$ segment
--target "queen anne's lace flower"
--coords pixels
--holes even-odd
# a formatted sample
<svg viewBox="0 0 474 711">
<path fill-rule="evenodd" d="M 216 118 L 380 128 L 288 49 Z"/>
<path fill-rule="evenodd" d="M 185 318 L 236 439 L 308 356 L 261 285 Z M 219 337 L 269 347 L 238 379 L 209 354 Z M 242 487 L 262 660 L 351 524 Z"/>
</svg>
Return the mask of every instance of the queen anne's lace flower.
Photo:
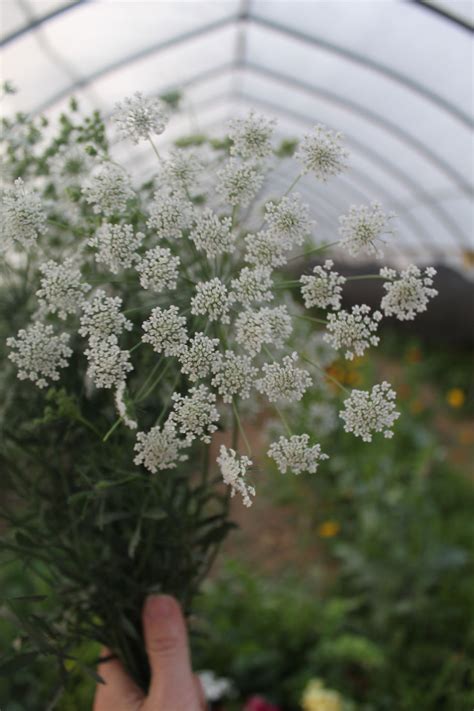
<svg viewBox="0 0 474 711">
<path fill-rule="evenodd" d="M 250 396 L 250 392 L 254 385 L 258 370 L 252 364 L 251 357 L 238 355 L 231 350 L 227 350 L 224 355 L 215 361 L 212 366 L 212 370 L 214 374 L 212 381 L 212 386 L 215 387 L 225 403 L 231 403 L 234 397 L 238 396 L 239 398 L 246 399 Z"/>
<path fill-rule="evenodd" d="M 202 249 L 210 259 L 222 253 L 233 252 L 236 235 L 232 233 L 232 220 L 228 217 L 221 218 L 210 209 L 206 208 L 203 212 L 196 217 L 195 224 L 189 236 L 198 249 Z"/>
<path fill-rule="evenodd" d="M 370 307 L 364 304 L 354 306 L 351 313 L 344 310 L 337 313 L 328 313 L 328 319 L 327 332 L 324 337 L 327 342 L 336 349 L 342 348 L 346 348 L 345 357 L 349 360 L 354 359 L 354 354 L 361 357 L 370 345 L 377 346 L 380 339 L 375 334 L 378 328 L 382 315 L 378 310 L 370 315 Z"/>
<path fill-rule="evenodd" d="M 286 305 L 282 305 L 273 308 L 265 307 L 259 310 L 262 316 L 267 322 L 270 328 L 271 334 L 271 345 L 281 349 L 291 334 L 293 328 L 292 323 L 292 319 L 289 313 Z"/>
<path fill-rule="evenodd" d="M 162 164 L 161 179 L 169 188 L 183 194 L 188 194 L 195 186 L 198 182 L 203 167 L 195 153 L 191 151 L 185 151 L 181 150 L 171 152 L 170 156 Z"/>
<path fill-rule="evenodd" d="M 295 367 L 294 363 L 298 360 L 298 353 L 294 352 L 289 356 L 285 356 L 281 363 L 265 363 L 262 368 L 264 374 L 263 378 L 257 380 L 255 384 L 258 391 L 266 395 L 271 402 L 276 402 L 282 400 L 300 400 L 307 389 L 313 383 L 308 372 L 302 369 Z"/>
<path fill-rule="evenodd" d="M 205 282 L 201 282 L 196 285 L 196 292 L 191 301 L 191 313 L 194 315 L 207 315 L 210 321 L 220 321 L 223 323 L 229 323 L 229 313 L 230 302 L 227 288 L 217 277 Z"/>
<path fill-rule="evenodd" d="M 263 302 L 272 300 L 274 296 L 271 289 L 273 285 L 271 274 L 271 269 L 267 267 L 258 266 L 254 268 L 244 267 L 240 272 L 238 278 L 231 280 L 230 300 L 232 303 L 237 302 L 247 306 L 255 302 Z"/>
<path fill-rule="evenodd" d="M 172 254 L 168 248 L 156 247 L 147 251 L 137 265 L 136 269 L 140 276 L 140 283 L 143 288 L 152 290 L 158 293 L 164 291 L 172 290 L 176 289 L 179 272 L 180 259 Z"/>
<path fill-rule="evenodd" d="M 210 435 L 217 430 L 217 423 L 219 419 L 219 414 L 217 408 L 215 407 L 216 397 L 205 385 L 191 387 L 188 395 L 184 396 L 178 393 L 173 394 L 172 399 L 174 403 L 172 412 L 169 419 L 175 423 L 178 431 L 185 439 L 186 444 L 191 444 L 193 440 L 197 438 L 202 440 L 203 442 L 210 443 L 211 439 Z"/>
<path fill-rule="evenodd" d="M 230 150 L 232 155 L 239 156 L 245 160 L 251 160 L 262 159 L 272 153 L 271 139 L 276 121 L 251 111 L 244 119 L 234 119 L 229 122 L 229 137 L 232 142 Z"/>
<path fill-rule="evenodd" d="M 84 295 L 91 289 L 90 285 L 83 282 L 81 273 L 70 257 L 61 264 L 51 260 L 40 265 L 39 269 L 43 276 L 40 283 L 40 288 L 36 293 L 42 311 L 49 313 L 57 313 L 60 319 L 66 319 L 68 314 L 75 313 L 84 301 Z"/>
<path fill-rule="evenodd" d="M 396 394 L 391 388 L 390 384 L 384 381 L 380 384 L 375 385 L 370 392 L 354 389 L 349 397 L 344 402 L 345 410 L 340 411 L 339 415 L 345 423 L 344 428 L 346 432 L 352 432 L 367 442 L 372 442 L 372 432 L 383 432 L 386 438 L 390 438 L 394 435 L 391 428 L 400 415 L 395 409 Z"/>
<path fill-rule="evenodd" d="M 253 164 L 239 162 L 235 159 L 230 159 L 224 167 L 217 172 L 217 178 L 216 191 L 222 198 L 227 203 L 233 206 L 239 205 L 243 207 L 247 207 L 255 196 L 263 183 L 263 176 Z"/>
<path fill-rule="evenodd" d="M 179 462 L 185 461 L 188 457 L 180 452 L 184 445 L 183 441 L 179 439 L 176 429 L 176 424 L 171 421 L 166 421 L 162 429 L 159 425 L 154 427 L 148 432 L 139 432 L 136 437 L 136 442 L 134 449 L 137 453 L 134 459 L 134 463 L 138 465 L 143 464 L 150 472 L 154 473 L 158 470 L 163 470 L 175 468 Z"/>
<path fill-rule="evenodd" d="M 37 322 L 25 329 L 21 329 L 15 337 L 9 337 L 6 342 L 8 347 L 14 350 L 8 355 L 18 368 L 18 376 L 20 380 L 28 379 L 34 382 L 40 388 L 46 387 L 50 381 L 57 381 L 59 377 L 59 369 L 68 366 L 68 359 L 72 354 L 72 350 L 68 345 L 70 335 L 63 333 L 55 336 L 52 326 Z"/>
<path fill-rule="evenodd" d="M 319 307 L 324 309 L 331 307 L 335 310 L 340 309 L 341 304 L 342 286 L 346 281 L 345 277 L 332 270 L 333 264 L 333 260 L 326 260 L 323 266 L 315 266 L 312 275 L 302 275 L 300 279 L 302 286 L 301 290 L 306 308 Z"/>
<path fill-rule="evenodd" d="M 139 259 L 137 252 L 145 237 L 142 232 L 135 233 L 133 227 L 127 224 L 121 225 L 104 222 L 98 229 L 94 236 L 88 240 L 88 245 L 97 248 L 97 252 L 95 256 L 97 262 L 106 264 L 112 273 L 117 274 L 123 269 L 132 267 Z"/>
<path fill-rule="evenodd" d="M 93 168 L 95 162 L 93 157 L 87 153 L 84 145 L 76 143 L 71 145 L 61 145 L 55 154 L 48 159 L 48 168 L 57 188 L 62 188 L 79 185 L 83 178 L 88 175 Z"/>
<path fill-rule="evenodd" d="M 287 261 L 286 250 L 281 240 L 273 234 L 267 231 L 261 231 L 256 234 L 250 234 L 245 237 L 246 251 L 244 257 L 245 261 L 256 266 L 267 267 L 276 267 L 285 265 Z"/>
<path fill-rule="evenodd" d="M 181 366 L 181 371 L 188 376 L 191 381 L 195 381 L 208 375 L 213 365 L 217 362 L 218 354 L 217 349 L 219 345 L 219 340 L 210 338 L 206 336 L 201 332 L 197 332 L 189 342 L 186 348 L 180 353 L 179 358 Z"/>
<path fill-rule="evenodd" d="M 106 216 L 111 216 L 119 214 L 125 210 L 127 203 L 134 195 L 127 173 L 117 165 L 113 163 L 102 163 L 90 177 L 83 183 L 82 192 L 87 202 L 92 205 L 93 212 L 97 214 L 102 214 Z"/>
<path fill-rule="evenodd" d="M 88 360 L 88 367 L 87 374 L 94 383 L 97 388 L 104 388 L 108 389 L 116 387 L 126 379 L 126 374 L 133 369 L 130 359 L 129 351 L 121 350 L 118 344 L 118 340 L 115 335 L 111 335 L 105 338 L 94 336 L 89 339 L 89 347 L 84 352 Z"/>
<path fill-rule="evenodd" d="M 108 297 L 103 290 L 97 290 L 90 302 L 85 302 L 82 306 L 82 316 L 80 320 L 81 326 L 78 333 L 84 337 L 97 338 L 106 338 L 112 335 L 119 336 L 124 329 L 131 330 L 133 325 L 121 312 L 122 300 L 120 297 Z"/>
<path fill-rule="evenodd" d="M 242 497 L 243 503 L 246 507 L 250 507 L 252 503 L 251 497 L 255 497 L 255 488 L 247 483 L 245 479 L 248 469 L 252 466 L 253 462 L 246 456 L 237 457 L 235 450 L 221 445 L 220 451 L 220 455 L 217 459 L 222 475 L 224 483 L 231 487 L 231 498 L 238 492 Z"/>
<path fill-rule="evenodd" d="M 154 193 L 154 198 L 149 207 L 149 212 L 150 216 L 147 222 L 147 226 L 151 229 L 155 230 L 159 239 L 166 239 L 171 240 L 178 239 L 182 237 L 183 230 L 190 228 L 193 220 L 193 206 L 185 196 L 175 193 L 171 194 L 167 191 L 161 190 Z"/>
<path fill-rule="evenodd" d="M 235 322 L 235 340 L 253 356 L 257 355 L 261 350 L 264 344 L 270 344 L 272 341 L 272 330 L 263 310 L 256 311 L 246 310 L 240 313 Z"/>
<path fill-rule="evenodd" d="M 319 443 L 313 446 L 309 446 L 309 434 L 302 435 L 294 435 L 289 438 L 281 436 L 277 442 L 272 443 L 268 451 L 268 456 L 273 459 L 276 463 L 280 472 L 284 474 L 289 470 L 296 474 L 303 472 L 316 473 L 320 461 L 328 459 L 328 456 L 322 452 Z"/>
<path fill-rule="evenodd" d="M 280 241 L 284 249 L 291 250 L 294 246 L 303 244 L 306 237 L 310 234 L 316 222 L 309 217 L 309 205 L 303 203 L 299 194 L 295 192 L 293 195 L 284 197 L 277 203 L 269 202 L 265 205 L 265 218 L 268 225 L 268 232 Z"/>
<path fill-rule="evenodd" d="M 347 163 L 348 153 L 344 148 L 342 143 L 344 134 L 335 132 L 319 124 L 314 127 L 312 134 L 307 134 L 301 142 L 295 154 L 295 159 L 303 165 L 303 169 L 305 173 L 313 172 L 318 180 L 325 182 L 329 177 L 337 175 L 342 172 L 347 168 Z"/>
<path fill-rule="evenodd" d="M 179 356 L 185 347 L 188 339 L 185 317 L 179 315 L 179 309 L 175 306 L 171 306 L 167 309 L 163 309 L 159 307 L 154 308 L 151 313 L 149 318 L 143 324 L 143 329 L 146 333 L 142 336 L 142 340 L 151 344 L 154 350 L 158 353 L 163 352 L 165 356 Z"/>
<path fill-rule="evenodd" d="M 1 229 L 2 243 L 0 251 L 5 251 L 15 240 L 27 248 L 35 243 L 38 237 L 46 232 L 46 214 L 38 194 L 26 189 L 22 178 L 16 178 L 13 188 L 2 191 L 1 200 Z"/>
<path fill-rule="evenodd" d="M 417 314 L 426 311 L 429 299 L 434 297 L 438 294 L 437 290 L 431 288 L 433 284 L 433 278 L 437 271 L 433 268 L 426 268 L 424 274 L 416 265 L 411 265 L 405 270 L 401 271 L 398 280 L 396 271 L 386 267 L 380 270 L 380 275 L 390 281 L 383 283 L 386 293 L 381 302 L 381 308 L 386 316 L 395 316 L 400 320 L 413 320 Z"/>
<path fill-rule="evenodd" d="M 137 422 L 130 417 L 128 413 L 127 404 L 125 400 L 126 382 L 127 381 L 123 380 L 118 383 L 116 388 L 115 397 L 115 403 L 117 411 L 122 421 L 128 428 L 133 430 L 138 428 Z"/>
<path fill-rule="evenodd" d="M 168 117 L 165 104 L 158 97 L 144 97 L 140 92 L 136 92 L 132 97 L 127 97 L 121 102 L 116 103 L 114 113 L 112 117 L 122 138 L 129 138 L 136 144 L 143 140 L 149 139 L 153 135 L 159 135 L 164 131 L 168 121 Z"/>
<path fill-rule="evenodd" d="M 393 232 L 389 227 L 389 220 L 393 219 L 394 213 L 387 214 L 383 212 L 381 206 L 378 202 L 374 202 L 369 206 L 351 206 L 347 215 L 339 217 L 340 226 L 339 233 L 342 238 L 340 246 L 348 251 L 350 255 L 356 256 L 361 252 L 365 250 L 367 254 L 379 257 L 384 256 L 376 242 L 385 234 Z"/>
</svg>

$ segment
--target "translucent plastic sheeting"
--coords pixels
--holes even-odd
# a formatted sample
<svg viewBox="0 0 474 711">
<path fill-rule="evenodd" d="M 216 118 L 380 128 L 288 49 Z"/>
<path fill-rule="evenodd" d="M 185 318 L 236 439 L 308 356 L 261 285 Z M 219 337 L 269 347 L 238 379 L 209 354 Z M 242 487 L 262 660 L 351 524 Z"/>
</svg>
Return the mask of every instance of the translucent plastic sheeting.
<svg viewBox="0 0 474 711">
<path fill-rule="evenodd" d="M 50 118 L 66 108 L 72 90 L 85 112 L 97 107 L 108 117 L 116 101 L 137 90 L 153 96 L 175 88 L 184 90 L 184 115 L 175 118 L 159 144 L 168 144 L 180 135 L 209 129 L 222 131 L 226 119 L 251 107 L 279 118 L 281 134 L 299 136 L 318 121 L 345 133 L 352 156 L 350 173 L 315 191 L 310 181 L 303 181 L 300 188 L 321 212 L 321 229 L 329 236 L 336 218 L 351 204 L 376 199 L 399 214 L 400 229 L 393 256 L 435 254 L 460 260 L 464 251 L 473 250 L 472 176 L 472 34 L 467 27 L 473 16 L 473 3 L 462 0 L 423 2 L 408 0 L 227 0 L 209 2 L 201 0 L 108 0 L 59 2 L 52 0 L 1 0 L 2 27 L 0 56 L 3 79 L 11 79 L 22 91 L 2 102 L 6 114 L 16 110 L 45 113 Z M 154 172 L 154 157 L 146 147 L 117 142 L 113 154 L 140 179 Z M 285 181 L 290 163 L 284 162 L 278 180 Z"/>
</svg>

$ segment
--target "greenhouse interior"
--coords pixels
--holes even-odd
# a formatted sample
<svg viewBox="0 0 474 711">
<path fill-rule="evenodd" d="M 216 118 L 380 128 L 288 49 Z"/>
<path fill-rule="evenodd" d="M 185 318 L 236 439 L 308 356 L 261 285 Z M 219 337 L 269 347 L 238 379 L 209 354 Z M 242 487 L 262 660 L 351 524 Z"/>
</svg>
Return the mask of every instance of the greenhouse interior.
<svg viewBox="0 0 474 711">
<path fill-rule="evenodd" d="M 0 0 L 1 109 L 0 372 L 0 709 L 7 711 L 465 711 L 474 708 L 474 285 L 473 1 L 461 0 Z"/>
</svg>

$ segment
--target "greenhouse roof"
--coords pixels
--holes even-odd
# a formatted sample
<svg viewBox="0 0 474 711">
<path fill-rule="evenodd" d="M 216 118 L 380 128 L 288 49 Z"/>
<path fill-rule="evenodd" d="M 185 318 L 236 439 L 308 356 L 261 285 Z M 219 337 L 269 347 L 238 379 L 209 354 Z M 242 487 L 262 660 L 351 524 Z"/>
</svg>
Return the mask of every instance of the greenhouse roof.
<svg viewBox="0 0 474 711">
<path fill-rule="evenodd" d="M 437 258 L 459 263 L 473 252 L 472 69 L 472 29 L 474 5 L 465 1 L 425 2 L 401 0 L 240 0 L 203 1 L 113 0 L 62 2 L 55 0 L 1 0 L 1 42 L 2 78 L 11 80 L 20 92 L 4 98 L 4 110 L 53 115 L 65 108 L 72 93 L 84 112 L 97 107 L 107 116 L 117 101 L 138 90 L 151 95 L 179 89 L 184 91 L 186 112 L 176 120 L 167 140 L 191 131 L 221 128 L 230 117 L 251 107 L 278 118 L 281 135 L 296 136 L 319 121 L 345 134 L 352 156 L 350 172 L 322 187 L 308 181 L 300 191 L 315 204 L 315 213 L 327 237 L 348 205 L 377 199 L 400 217 L 395 252 L 423 260 Z M 145 175 L 152 170 L 153 155 L 140 147 L 121 144 L 116 147 L 118 158 Z"/>
</svg>

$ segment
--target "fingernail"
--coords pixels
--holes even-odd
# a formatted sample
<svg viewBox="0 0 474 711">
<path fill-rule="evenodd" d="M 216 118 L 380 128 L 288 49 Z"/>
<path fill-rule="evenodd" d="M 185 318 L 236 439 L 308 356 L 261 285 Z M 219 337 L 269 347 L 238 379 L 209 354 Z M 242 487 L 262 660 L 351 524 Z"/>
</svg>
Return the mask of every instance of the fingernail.
<svg viewBox="0 0 474 711">
<path fill-rule="evenodd" d="M 167 595 L 151 595 L 146 599 L 144 615 L 152 619 L 162 619 L 168 617 L 174 609 L 175 603 L 172 597 Z"/>
</svg>

